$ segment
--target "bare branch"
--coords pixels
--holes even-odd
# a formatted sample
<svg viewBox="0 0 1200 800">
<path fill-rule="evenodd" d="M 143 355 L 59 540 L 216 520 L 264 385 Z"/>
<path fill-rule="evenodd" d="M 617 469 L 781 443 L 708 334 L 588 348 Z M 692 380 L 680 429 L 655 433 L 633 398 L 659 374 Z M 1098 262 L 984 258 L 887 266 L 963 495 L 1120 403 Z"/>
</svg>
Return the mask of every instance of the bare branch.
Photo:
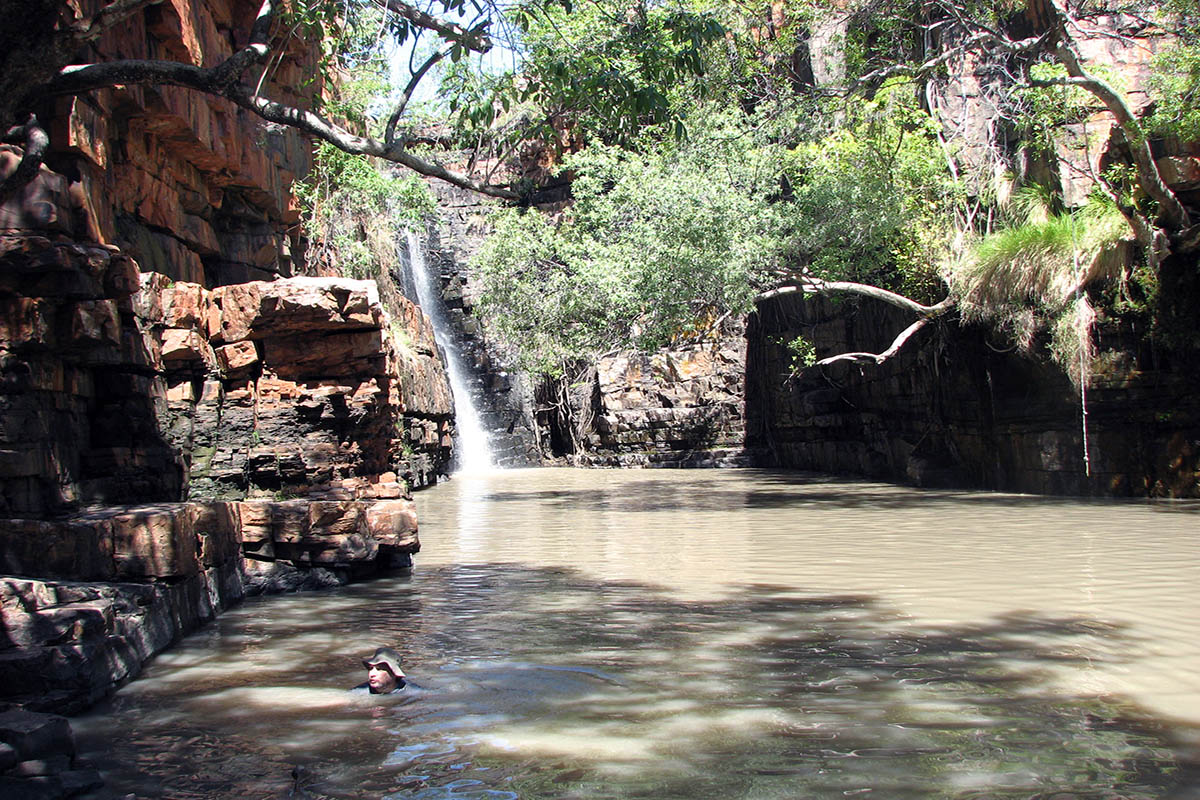
<svg viewBox="0 0 1200 800">
<path fill-rule="evenodd" d="M 78 42 L 90 42 L 96 40 L 106 32 L 127 19 L 134 14 L 150 6 L 160 4 L 164 0 L 114 0 L 89 19 L 80 21 L 70 26 L 73 39 Z"/>
<path fill-rule="evenodd" d="M 418 85 L 430 69 L 439 62 L 447 55 L 447 51 L 437 51 L 430 56 L 419 68 L 414 71 L 399 100 L 395 109 L 389 119 L 385 129 L 384 143 L 390 147 L 394 144 L 396 127 Z"/>
<path fill-rule="evenodd" d="M 173 61 L 142 59 L 120 60 L 93 64 L 65 66 L 46 88 L 46 94 L 77 94 L 121 84 L 139 84 L 148 83 L 180 86 L 218 95 L 227 83 L 223 80 L 232 70 L 228 65 L 245 51 L 241 51 L 217 67 L 209 69 Z"/>
<path fill-rule="evenodd" d="M 492 47 L 492 43 L 485 29 L 481 28 L 469 30 L 459 25 L 435 17 L 399 0 L 376 0 L 380 5 L 421 28 L 433 31 L 444 38 L 472 51 L 486 54 Z"/>
<path fill-rule="evenodd" d="M 449 170 L 438 164 L 416 157 L 394 142 L 391 146 L 369 137 L 354 135 L 312 112 L 282 104 L 251 93 L 243 87 L 233 87 L 223 94 L 240 106 L 254 112 L 266 120 L 297 128 L 332 144 L 347 153 L 374 156 L 412 169 L 417 172 L 478 193 L 499 198 L 514 200 L 520 198 L 516 192 L 505 187 L 484 183 L 466 175 Z"/>
<path fill-rule="evenodd" d="M 863 362 L 870 362 L 878 365 L 883 363 L 898 353 L 909 339 L 918 331 L 930 322 L 932 318 L 923 318 L 917 320 L 898 335 L 888 349 L 878 354 L 859 352 L 845 353 L 832 356 L 817 361 L 815 365 L 823 366 L 842 361 Z"/>
<path fill-rule="evenodd" d="M 264 0 L 257 15 L 250 32 L 249 41 L 250 45 L 269 43 L 270 30 L 273 20 L 275 8 L 273 0 Z"/>
<path fill-rule="evenodd" d="M 828 281 L 810 276 L 803 276 L 796 284 L 778 287 L 761 293 L 754 299 L 756 303 L 778 296 L 799 291 L 811 294 L 828 294 L 849 293 L 872 298 L 894 306 L 923 318 L 932 319 L 943 315 L 954 308 L 956 302 L 952 295 L 931 306 L 918 303 L 906 297 L 882 288 L 854 282 L 838 281 Z"/>
<path fill-rule="evenodd" d="M 272 101 L 241 85 L 240 80 L 243 72 L 252 65 L 265 61 L 271 55 L 266 40 L 273 13 L 273 0 L 264 0 L 252 32 L 250 44 L 219 65 L 209 68 L 163 60 L 124 60 L 64 67 L 46 88 L 48 94 L 77 94 L 118 84 L 148 84 L 173 85 L 224 97 L 269 121 L 297 128 L 332 144 L 348 153 L 370 155 L 408 167 L 419 173 L 483 194 L 505 199 L 518 199 L 517 193 L 505 187 L 485 183 L 408 153 L 394 138 L 395 123 L 407 103 L 407 96 L 389 123 L 388 141 L 381 142 L 369 137 L 355 135 L 312 112 Z M 410 95 L 417 82 L 437 59 L 430 59 L 410 83 L 405 95 Z"/>
<path fill-rule="evenodd" d="M 875 299 L 917 315 L 918 319 L 901 332 L 894 340 L 889 348 L 879 353 L 851 352 L 834 355 L 816 362 L 817 365 L 826 365 L 842 361 L 881 364 L 896 354 L 914 334 L 933 320 L 946 314 L 956 307 L 957 301 L 952 295 L 933 305 L 923 305 L 903 296 L 881 288 L 861 283 L 838 281 L 828 281 L 805 275 L 797 283 L 779 287 L 759 294 L 755 299 L 756 304 L 771 298 L 791 293 L 800 292 L 825 295 L 829 294 L 848 293 Z"/>
</svg>

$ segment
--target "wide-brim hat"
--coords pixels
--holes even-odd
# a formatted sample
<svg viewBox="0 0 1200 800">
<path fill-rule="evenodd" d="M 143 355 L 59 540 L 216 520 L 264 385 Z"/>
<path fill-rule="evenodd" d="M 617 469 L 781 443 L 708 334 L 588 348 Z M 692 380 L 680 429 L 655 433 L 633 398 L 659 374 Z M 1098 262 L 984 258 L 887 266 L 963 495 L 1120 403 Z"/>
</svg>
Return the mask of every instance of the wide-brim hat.
<svg viewBox="0 0 1200 800">
<path fill-rule="evenodd" d="M 386 666 L 396 678 L 406 676 L 401 667 L 402 658 L 394 649 L 387 647 L 383 647 L 377 649 L 372 657 L 364 658 L 362 662 L 365 668 L 380 665 Z"/>
</svg>

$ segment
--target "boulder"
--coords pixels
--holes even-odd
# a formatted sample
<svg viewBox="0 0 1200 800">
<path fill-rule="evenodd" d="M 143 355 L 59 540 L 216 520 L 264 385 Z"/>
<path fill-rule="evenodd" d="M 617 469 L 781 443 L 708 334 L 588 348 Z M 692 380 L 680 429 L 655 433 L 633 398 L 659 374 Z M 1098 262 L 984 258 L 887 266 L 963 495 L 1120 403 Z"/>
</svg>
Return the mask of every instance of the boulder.
<svg viewBox="0 0 1200 800">
<path fill-rule="evenodd" d="M 383 317 L 375 282 L 345 279 L 295 277 L 271 282 L 256 281 L 217 288 L 212 294 L 213 302 L 221 310 L 217 326 L 209 332 L 215 342 L 228 343 L 248 338 L 256 339 L 326 331 L 378 330 L 382 327 Z"/>
<path fill-rule="evenodd" d="M 73 758 L 75 751 L 74 739 L 68 720 L 63 716 L 19 710 L 0 712 L 0 741 L 14 748 L 21 761 L 58 756 Z"/>
</svg>

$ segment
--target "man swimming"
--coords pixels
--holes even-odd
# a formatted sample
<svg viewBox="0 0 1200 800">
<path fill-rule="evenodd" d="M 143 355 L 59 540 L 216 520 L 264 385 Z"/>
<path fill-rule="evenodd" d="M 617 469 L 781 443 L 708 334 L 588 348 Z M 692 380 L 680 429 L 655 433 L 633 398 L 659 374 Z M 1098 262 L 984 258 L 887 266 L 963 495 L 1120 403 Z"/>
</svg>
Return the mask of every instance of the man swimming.
<svg viewBox="0 0 1200 800">
<path fill-rule="evenodd" d="M 376 650 L 373 656 L 363 659 L 362 663 L 367 670 L 367 681 L 354 688 L 357 690 L 368 689 L 371 694 L 389 694 L 401 692 L 408 686 L 406 676 L 401 667 L 402 658 L 395 650 L 389 647 L 381 647 Z"/>
</svg>

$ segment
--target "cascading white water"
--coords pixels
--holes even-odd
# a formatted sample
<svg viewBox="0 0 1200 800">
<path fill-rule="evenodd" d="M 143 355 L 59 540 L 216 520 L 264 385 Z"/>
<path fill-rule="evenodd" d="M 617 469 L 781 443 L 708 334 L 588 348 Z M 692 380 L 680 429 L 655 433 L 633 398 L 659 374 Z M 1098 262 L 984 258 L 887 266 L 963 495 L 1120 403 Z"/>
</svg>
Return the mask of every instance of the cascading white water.
<svg viewBox="0 0 1200 800">
<path fill-rule="evenodd" d="M 455 405 L 457 436 L 455 446 L 455 461 L 458 472 L 485 472 L 494 468 L 488 435 L 468 384 L 466 368 L 461 352 L 454 339 L 436 287 L 436 278 L 428 267 L 423 240 L 412 230 L 405 232 L 412 273 L 421 309 L 430 318 L 437 343 L 445 355 L 446 367 Z"/>
</svg>

